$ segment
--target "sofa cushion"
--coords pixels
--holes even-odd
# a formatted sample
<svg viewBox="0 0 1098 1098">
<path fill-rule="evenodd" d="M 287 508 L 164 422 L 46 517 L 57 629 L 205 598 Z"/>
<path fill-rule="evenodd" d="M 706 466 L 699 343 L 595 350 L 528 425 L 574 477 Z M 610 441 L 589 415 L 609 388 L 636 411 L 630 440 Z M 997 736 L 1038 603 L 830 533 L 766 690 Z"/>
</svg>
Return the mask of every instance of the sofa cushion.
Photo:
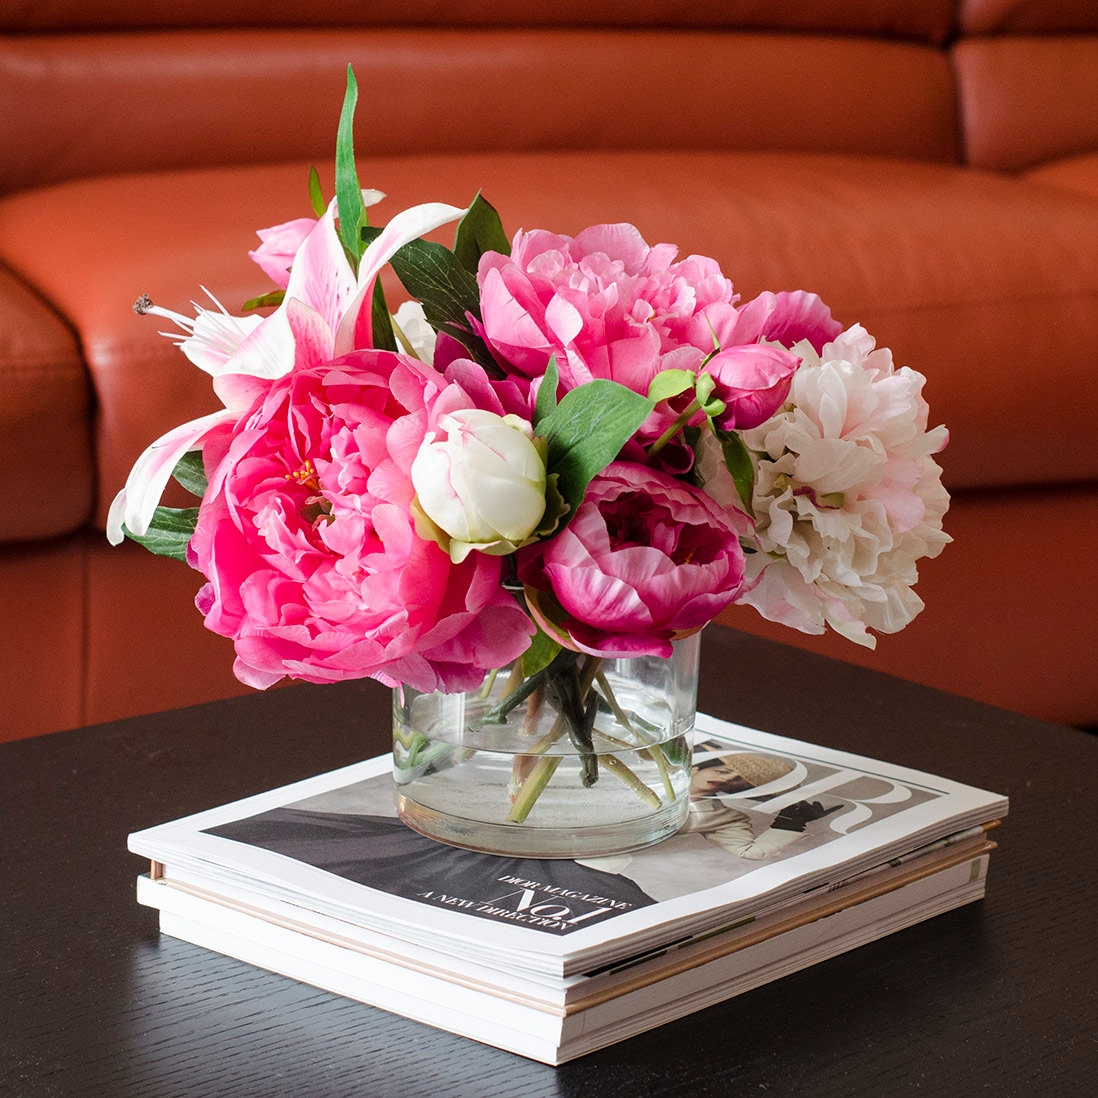
<svg viewBox="0 0 1098 1098">
<path fill-rule="evenodd" d="M 1098 200 L 1098 151 L 1050 162 L 1024 173 L 1026 179 L 1031 182 L 1059 189 Z"/>
<path fill-rule="evenodd" d="M 39 539 L 66 533 L 85 523 L 92 512 L 94 465 L 91 438 L 88 376 L 72 331 L 51 308 L 0 262 L 0 469 L 5 470 L 3 504 L 0 508 L 0 542 Z"/>
<path fill-rule="evenodd" d="M 958 27 L 964 34 L 977 35 L 1016 33 L 1020 34 L 1080 31 L 1098 32 L 1098 5 L 1070 0 L 959 0 Z"/>
<path fill-rule="evenodd" d="M 962 39 L 953 50 L 965 159 L 974 166 L 998 170 L 1015 171 L 1098 147 L 1098 34 L 1082 35 L 1001 36 Z"/>
</svg>

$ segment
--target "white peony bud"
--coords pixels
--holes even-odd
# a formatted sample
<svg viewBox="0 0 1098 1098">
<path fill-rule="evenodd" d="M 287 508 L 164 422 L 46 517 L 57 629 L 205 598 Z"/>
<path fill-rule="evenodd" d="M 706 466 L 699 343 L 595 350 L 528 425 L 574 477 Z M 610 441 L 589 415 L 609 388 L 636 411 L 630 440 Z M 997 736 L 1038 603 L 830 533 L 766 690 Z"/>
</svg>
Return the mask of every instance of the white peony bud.
<svg viewBox="0 0 1098 1098">
<path fill-rule="evenodd" d="M 420 510 L 450 539 L 449 550 L 452 560 L 459 562 L 473 549 L 500 556 L 511 552 L 528 539 L 542 520 L 545 509 L 546 469 L 544 459 L 533 442 L 531 425 L 515 415 L 502 416 L 482 409 L 464 409 L 440 415 L 435 430 L 427 434 L 413 462 L 411 474 Z"/>
<path fill-rule="evenodd" d="M 407 301 L 401 304 L 393 318 L 395 325 L 411 346 L 411 350 L 422 362 L 433 363 L 437 335 L 426 319 L 422 305 L 415 301 Z"/>
</svg>

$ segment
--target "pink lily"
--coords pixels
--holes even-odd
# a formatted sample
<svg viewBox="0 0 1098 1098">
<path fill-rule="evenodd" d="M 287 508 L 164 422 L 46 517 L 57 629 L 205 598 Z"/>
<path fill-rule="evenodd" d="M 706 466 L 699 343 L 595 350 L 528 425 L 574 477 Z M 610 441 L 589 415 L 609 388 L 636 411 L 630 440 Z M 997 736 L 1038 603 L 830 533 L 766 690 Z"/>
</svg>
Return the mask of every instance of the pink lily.
<svg viewBox="0 0 1098 1098">
<path fill-rule="evenodd" d="M 371 344 L 373 287 L 382 268 L 404 244 L 464 215 L 465 210 L 440 203 L 423 204 L 397 214 L 362 255 L 356 279 L 334 228 L 334 202 L 303 242 L 293 262 L 284 302 L 266 318 L 233 318 L 218 304 L 220 314 L 199 307 L 195 320 L 140 300 L 138 310 L 169 318 L 187 335 L 178 344 L 190 360 L 210 374 L 224 409 L 176 427 L 151 444 L 138 459 L 110 508 L 106 533 L 111 544 L 122 543 L 124 526 L 139 536 L 146 534 L 157 506 L 179 458 L 198 447 L 217 426 L 234 422 L 248 409 L 265 384 L 301 365 L 315 365 Z"/>
</svg>

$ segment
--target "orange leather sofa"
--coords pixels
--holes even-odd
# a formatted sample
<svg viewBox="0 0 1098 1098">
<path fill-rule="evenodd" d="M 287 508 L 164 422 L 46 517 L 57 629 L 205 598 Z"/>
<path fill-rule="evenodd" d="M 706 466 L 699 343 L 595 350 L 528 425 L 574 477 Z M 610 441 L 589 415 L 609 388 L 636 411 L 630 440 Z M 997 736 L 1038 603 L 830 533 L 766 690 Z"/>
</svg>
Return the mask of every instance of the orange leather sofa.
<svg viewBox="0 0 1098 1098">
<path fill-rule="evenodd" d="M 716 256 L 745 299 L 764 289 L 816 289 L 843 323 L 862 322 L 898 359 L 926 374 L 932 415 L 953 433 L 943 461 L 954 502 L 946 524 L 956 543 L 922 569 L 923 616 L 869 654 L 837 638 L 805 638 L 737 610 L 728 622 L 1046 719 L 1098 725 L 1098 580 L 1098 78 L 1098 5 L 1061 0 L 704 0 L 405 1 L 401 4 L 331 0 L 179 0 L 171 5 L 0 0 L 0 738 L 15 737 L 244 692 L 232 677 L 229 642 L 206 632 L 192 603 L 200 576 L 130 545 L 111 549 L 101 533 L 107 508 L 137 453 L 164 429 L 215 407 L 207 379 L 130 306 L 141 292 L 184 312 L 206 285 L 232 311 L 269 284 L 247 257 L 256 229 L 308 214 L 307 169 L 316 163 L 331 194 L 331 157 L 348 62 L 360 80 L 357 139 L 362 183 L 389 193 L 376 221 L 421 200 L 466 204 L 481 187 L 508 226 L 575 232 L 592 222 L 632 220 L 649 239 Z"/>
</svg>

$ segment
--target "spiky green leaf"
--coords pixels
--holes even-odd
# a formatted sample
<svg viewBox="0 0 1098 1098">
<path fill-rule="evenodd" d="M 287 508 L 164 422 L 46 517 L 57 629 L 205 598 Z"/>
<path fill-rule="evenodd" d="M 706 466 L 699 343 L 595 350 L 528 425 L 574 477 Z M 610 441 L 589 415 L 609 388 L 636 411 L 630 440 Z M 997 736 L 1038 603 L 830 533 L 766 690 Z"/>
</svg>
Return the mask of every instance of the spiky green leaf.
<svg viewBox="0 0 1098 1098">
<path fill-rule="evenodd" d="M 714 432 L 721 445 L 725 463 L 732 477 L 741 500 L 751 514 L 755 471 L 750 454 L 740 435 L 734 431 L 724 431 L 714 427 Z"/>
<path fill-rule="evenodd" d="M 398 345 L 381 280 L 377 279 L 374 286 L 372 302 L 372 338 L 374 347 L 381 350 L 398 351 Z"/>
<path fill-rule="evenodd" d="M 538 391 L 534 413 L 534 419 L 533 423 L 535 428 L 554 411 L 557 405 L 557 390 L 559 382 L 559 374 L 554 353 L 550 358 Z"/>
<path fill-rule="evenodd" d="M 365 221 L 365 207 L 358 178 L 354 155 L 353 123 L 357 97 L 357 83 L 350 64 L 347 71 L 347 87 L 338 127 L 335 164 L 337 208 L 339 217 L 340 237 L 356 268 L 363 251 L 363 244 L 360 230 Z"/>
<path fill-rule="evenodd" d="M 501 376 L 501 371 L 483 341 L 473 329 L 469 317 L 480 319 L 479 294 L 476 280 L 461 264 L 450 250 L 439 244 L 418 238 L 403 246 L 391 259 L 391 266 L 408 292 L 422 304 L 427 322 L 438 331 L 451 335 L 465 347 L 471 358 L 495 376 Z"/>
</svg>

